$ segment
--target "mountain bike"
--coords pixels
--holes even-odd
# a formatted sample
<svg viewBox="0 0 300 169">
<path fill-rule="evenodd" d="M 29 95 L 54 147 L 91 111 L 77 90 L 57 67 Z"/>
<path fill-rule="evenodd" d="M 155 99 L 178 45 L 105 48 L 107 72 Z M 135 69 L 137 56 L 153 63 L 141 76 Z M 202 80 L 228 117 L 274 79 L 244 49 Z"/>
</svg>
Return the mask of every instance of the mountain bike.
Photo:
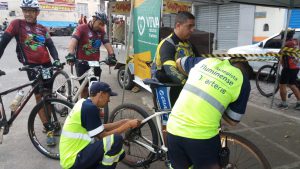
<svg viewBox="0 0 300 169">
<path fill-rule="evenodd" d="M 53 67 L 49 67 L 37 66 L 32 68 L 27 66 L 18 69 L 21 71 L 28 71 L 35 74 L 37 78 L 30 82 L 7 90 L 0 93 L 0 144 L 3 140 L 3 135 L 9 134 L 9 130 L 12 125 L 14 121 L 21 112 L 24 107 L 28 102 L 34 93 L 34 91 L 38 91 L 41 95 L 41 101 L 34 106 L 29 116 L 27 125 L 28 129 L 28 133 L 31 141 L 34 146 L 39 152 L 48 157 L 54 159 L 59 159 L 59 140 L 62 127 L 67 116 L 72 109 L 73 105 L 65 100 L 58 99 L 52 97 L 52 93 L 48 89 L 44 87 L 47 83 L 51 83 L 53 79 L 52 75 L 54 70 L 57 68 Z M 6 114 L 2 97 L 10 93 L 17 91 L 21 91 L 27 86 L 33 86 L 24 96 L 20 101 L 15 110 L 11 110 L 10 119 Z M 53 126 L 54 132 L 54 136 L 56 140 L 56 145 L 51 147 L 46 145 L 46 141 L 47 135 L 41 120 L 38 115 L 41 111 L 45 113 L 45 116 L 48 122 Z M 6 72 L 0 71 L 0 76 L 5 74 Z M 59 107 L 59 112 L 53 107 Z"/>
<path fill-rule="evenodd" d="M 65 72 L 61 72 L 54 77 L 53 88 L 53 93 L 55 97 L 66 100 L 72 103 L 76 103 L 81 93 L 87 84 L 89 84 L 93 81 L 100 81 L 101 77 L 101 72 L 99 77 L 95 76 L 94 72 L 94 68 L 99 67 L 101 71 L 101 69 L 100 65 L 102 64 L 106 64 L 106 61 L 89 61 L 77 60 L 77 62 L 79 62 L 83 64 L 88 64 L 91 68 L 81 76 L 79 77 L 73 75 L 73 67 L 71 67 L 71 76 L 70 76 Z M 107 123 L 109 114 L 109 108 L 107 104 L 104 108 L 103 113 L 103 117 L 101 115 L 101 119 L 102 117 L 104 123 Z M 79 87 L 75 86 L 75 81 L 81 81 L 82 79 L 83 81 Z"/>
<path fill-rule="evenodd" d="M 168 104 L 169 96 L 162 93 L 168 91 L 172 84 L 164 84 L 151 80 L 144 80 L 144 83 L 149 85 L 152 91 L 154 104 L 154 113 L 151 115 L 143 109 L 138 106 L 131 104 L 124 104 L 120 105 L 113 110 L 111 114 L 110 122 L 118 121 L 122 119 L 134 119 L 136 118 L 142 120 L 142 124 L 137 128 L 127 131 L 124 135 L 124 148 L 127 156 L 123 160 L 124 163 L 132 167 L 138 167 L 149 168 L 152 163 L 159 160 L 164 162 L 165 160 L 166 168 L 171 168 L 167 156 L 168 149 L 165 144 L 162 131 L 161 118 L 162 115 L 168 115 L 171 110 L 164 109 L 165 104 Z M 260 150 L 252 143 L 246 139 L 238 135 L 220 130 L 221 143 L 222 147 L 228 147 L 230 151 L 229 162 L 223 169 L 271 169 L 269 162 Z M 156 118 L 156 125 L 153 119 Z"/>
<path fill-rule="evenodd" d="M 263 96 L 268 97 L 273 96 L 273 93 L 275 87 L 275 91 L 274 94 L 276 94 L 278 92 L 279 88 L 279 80 L 277 85 L 276 83 L 275 85 L 277 74 L 278 62 L 277 61 L 272 63 L 274 64 L 272 65 L 265 65 L 260 68 L 257 73 L 256 78 L 256 85 L 258 90 Z M 298 78 L 297 77 L 296 85 L 298 88 L 299 90 L 300 88 L 300 79 Z M 290 98 L 293 94 L 294 93 L 288 93 L 288 98 Z M 280 74 L 278 78 L 280 79 Z"/>
</svg>

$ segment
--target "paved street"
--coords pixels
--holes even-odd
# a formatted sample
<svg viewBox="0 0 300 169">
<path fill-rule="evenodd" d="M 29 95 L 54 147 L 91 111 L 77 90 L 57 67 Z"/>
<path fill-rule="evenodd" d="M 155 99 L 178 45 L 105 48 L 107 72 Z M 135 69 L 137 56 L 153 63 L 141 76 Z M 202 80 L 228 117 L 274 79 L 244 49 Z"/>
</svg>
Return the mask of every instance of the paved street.
<svg viewBox="0 0 300 169">
<path fill-rule="evenodd" d="M 250 85 L 252 86 L 250 101 L 248 105 L 246 114 L 241 123 L 237 126 L 230 129 L 231 131 L 247 138 L 261 149 L 274 169 L 300 169 L 300 111 L 293 110 L 296 100 L 293 96 L 289 101 L 290 108 L 284 111 L 274 108 L 270 108 L 271 98 L 266 98 L 260 95 L 257 90 L 253 80 Z M 3 144 L 0 147 L 0 169 L 60 169 L 59 161 L 52 160 L 45 157 L 34 148 L 28 136 L 27 129 L 27 122 L 29 114 L 35 102 L 32 98 L 30 102 L 17 118 L 11 128 L 9 134 L 4 136 Z M 15 52 L 15 41 L 13 40 L 8 46 L 3 56 L 0 61 L 0 69 L 5 71 L 8 75 L 0 77 L 0 91 L 2 91 L 21 84 L 27 82 L 27 75 L 23 72 L 19 72 L 18 69 L 21 65 L 17 60 Z M 120 97 L 111 97 L 110 110 L 121 104 L 121 97 L 122 91 L 117 82 L 117 71 L 112 69 L 110 75 L 107 66 L 103 67 L 102 79 L 112 85 L 113 90 L 117 91 Z M 141 98 L 145 98 L 148 104 L 151 104 L 151 96 L 149 92 L 142 90 L 136 94 L 129 91 L 125 91 L 125 102 L 137 104 L 148 110 L 148 107 L 143 105 Z M 54 43 L 58 49 L 61 60 L 64 60 L 64 57 L 67 53 L 67 46 L 69 37 L 54 37 Z M 15 95 L 15 93 L 3 97 L 6 111 L 9 111 L 8 105 Z M 150 166 L 151 169 L 164 168 L 163 162 L 157 162 Z M 128 169 L 123 164 L 119 164 L 118 169 Z M 275 98 L 275 103 L 279 102 L 278 92 Z M 67 72 L 70 67 L 66 66 Z M 106 54 L 102 52 L 104 56 Z"/>
</svg>

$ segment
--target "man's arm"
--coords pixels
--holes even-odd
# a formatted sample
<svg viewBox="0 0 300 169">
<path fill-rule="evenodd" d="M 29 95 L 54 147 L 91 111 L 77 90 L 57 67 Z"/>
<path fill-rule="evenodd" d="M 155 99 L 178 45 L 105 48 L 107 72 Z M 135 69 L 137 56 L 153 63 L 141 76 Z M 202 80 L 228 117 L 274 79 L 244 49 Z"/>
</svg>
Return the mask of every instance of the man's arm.
<svg viewBox="0 0 300 169">
<path fill-rule="evenodd" d="M 55 47 L 53 42 L 51 38 L 50 37 L 49 33 L 47 31 L 46 36 L 46 41 L 45 45 L 48 49 L 52 58 L 54 59 L 52 60 L 59 60 L 58 55 L 58 53 L 56 47 Z"/>
<path fill-rule="evenodd" d="M 70 54 L 75 54 L 75 50 L 77 46 L 78 42 L 78 40 L 77 39 L 72 37 L 69 44 L 69 49 L 68 49 Z"/>
<path fill-rule="evenodd" d="M 105 43 L 104 46 L 106 49 L 108 53 L 108 55 L 110 55 L 114 54 L 114 51 L 112 45 L 109 43 Z"/>
<path fill-rule="evenodd" d="M 116 134 L 121 134 L 125 132 L 126 131 L 131 128 L 135 128 L 139 126 L 140 126 L 141 122 L 141 121 L 137 119 L 132 119 L 134 120 L 128 120 L 122 123 L 123 122 L 116 122 L 116 124 L 111 124 L 110 129 L 112 129 L 113 130 L 109 130 L 105 128 L 108 125 L 104 125 L 104 131 L 103 131 L 96 136 L 99 139 L 101 139 L 109 135 Z M 118 128 L 113 128 L 116 127 Z M 115 126 L 113 127 L 111 126 Z"/>
<path fill-rule="evenodd" d="M 175 46 L 170 43 L 166 41 L 162 44 L 162 45 L 159 52 L 162 65 L 163 65 L 163 68 L 167 76 L 171 79 L 173 83 L 180 84 L 184 85 L 187 78 L 187 77 L 179 72 L 176 67 L 176 63 L 175 58 L 176 50 Z"/>
<path fill-rule="evenodd" d="M 13 36 L 6 32 L 5 32 L 2 37 L 2 40 L 0 42 L 0 60 L 3 54 L 5 49 L 10 41 L 13 37 Z"/>
<path fill-rule="evenodd" d="M 230 125 L 235 125 L 240 122 L 242 118 L 245 113 L 246 108 L 250 93 L 251 88 L 250 83 L 248 78 L 244 75 L 243 78 L 244 78 L 240 94 L 237 100 L 231 103 L 230 103 L 222 117 L 223 117 L 224 121 L 228 123 Z"/>
</svg>

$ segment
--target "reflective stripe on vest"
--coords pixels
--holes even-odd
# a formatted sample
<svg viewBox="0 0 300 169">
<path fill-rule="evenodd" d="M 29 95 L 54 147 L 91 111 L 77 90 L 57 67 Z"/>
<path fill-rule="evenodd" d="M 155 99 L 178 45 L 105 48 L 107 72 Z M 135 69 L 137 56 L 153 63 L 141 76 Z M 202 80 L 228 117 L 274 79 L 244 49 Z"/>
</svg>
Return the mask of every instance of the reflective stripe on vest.
<svg viewBox="0 0 300 169">
<path fill-rule="evenodd" d="M 114 165 L 112 164 L 119 161 L 119 159 L 120 155 L 124 152 L 123 148 L 118 154 L 111 156 L 106 154 L 111 150 L 111 148 L 114 143 L 114 135 L 111 135 L 103 138 L 104 155 L 104 156 L 101 163 L 104 165 L 109 166 Z"/>
<path fill-rule="evenodd" d="M 226 111 L 227 116 L 228 116 L 232 119 L 238 121 L 240 121 L 243 115 L 235 112 L 228 107 Z"/>
<path fill-rule="evenodd" d="M 174 135 L 194 139 L 208 139 L 217 135 L 219 131 L 219 127 L 222 114 L 226 111 L 229 113 L 231 118 L 236 120 L 242 117 L 239 114 L 230 110 L 231 109 L 226 110 L 229 104 L 237 100 L 237 99 L 240 94 L 243 81 L 243 76 L 241 71 L 237 68 L 231 65 L 227 59 L 223 61 L 215 58 L 209 58 L 201 61 L 192 68 L 189 74 L 189 77 L 172 110 L 167 125 L 167 131 Z"/>
<path fill-rule="evenodd" d="M 76 133 L 65 131 L 63 130 L 61 134 L 62 135 L 65 137 L 76 139 L 87 140 L 85 141 L 90 141 L 92 140 L 88 134 Z"/>
<path fill-rule="evenodd" d="M 225 107 L 217 100 L 213 97 L 201 89 L 196 87 L 189 84 L 186 84 L 183 89 L 191 92 L 195 94 L 199 97 L 200 97 L 208 102 L 220 112 L 223 113 L 225 111 Z"/>
</svg>

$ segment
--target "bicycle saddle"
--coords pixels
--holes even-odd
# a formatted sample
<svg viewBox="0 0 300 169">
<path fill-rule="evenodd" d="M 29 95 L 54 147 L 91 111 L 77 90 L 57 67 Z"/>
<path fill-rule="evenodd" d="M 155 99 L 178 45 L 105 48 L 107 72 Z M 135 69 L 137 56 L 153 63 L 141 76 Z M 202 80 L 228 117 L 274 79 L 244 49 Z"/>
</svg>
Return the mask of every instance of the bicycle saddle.
<svg viewBox="0 0 300 169">
<path fill-rule="evenodd" d="M 146 79 L 143 80 L 144 84 L 149 85 L 152 87 L 153 85 L 153 87 L 158 86 L 165 86 L 170 87 L 181 86 L 181 84 L 169 83 L 162 83 L 160 82 L 156 79 L 148 79 L 150 78 Z"/>
</svg>

